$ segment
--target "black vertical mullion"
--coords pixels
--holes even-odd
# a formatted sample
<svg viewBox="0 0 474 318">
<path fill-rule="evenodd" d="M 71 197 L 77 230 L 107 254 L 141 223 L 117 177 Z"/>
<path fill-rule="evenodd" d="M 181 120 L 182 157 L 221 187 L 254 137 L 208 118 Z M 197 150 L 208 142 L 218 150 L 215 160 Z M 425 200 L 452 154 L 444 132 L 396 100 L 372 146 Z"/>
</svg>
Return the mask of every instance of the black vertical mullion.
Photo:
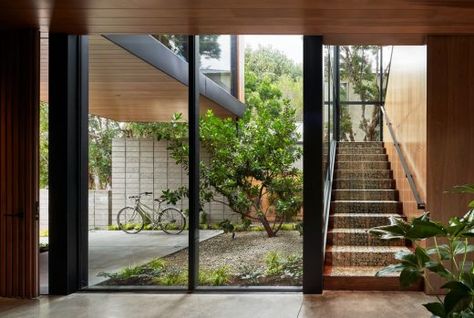
<svg viewBox="0 0 474 318">
<path fill-rule="evenodd" d="M 304 81 L 303 142 L 303 158 L 304 184 L 303 195 L 304 201 L 303 205 L 304 211 L 303 268 L 304 272 L 303 281 L 303 292 L 309 294 L 322 294 L 323 284 L 323 181 L 322 169 L 323 161 L 323 120 L 322 116 L 323 104 L 323 71 L 322 67 L 323 59 L 323 45 L 321 36 L 303 36 L 303 77 Z"/>
<path fill-rule="evenodd" d="M 199 268 L 199 213 L 200 209 L 199 188 L 199 170 L 200 152 L 199 129 L 199 100 L 200 96 L 199 87 L 199 62 L 200 58 L 199 51 L 199 36 L 188 36 L 188 43 L 189 88 L 188 112 L 189 134 L 189 247 L 188 288 L 191 292 L 198 286 Z"/>
<path fill-rule="evenodd" d="M 340 140 L 340 113 L 341 115 L 340 104 L 340 59 L 339 61 L 340 50 L 339 46 L 334 46 L 334 88 L 335 88 L 333 92 L 334 96 L 335 103 L 334 112 L 334 119 L 335 125 L 334 130 L 335 140 L 338 141 Z"/>
<path fill-rule="evenodd" d="M 87 285 L 88 273 L 87 229 L 88 215 L 88 117 L 88 91 L 87 87 L 88 79 L 88 45 L 87 38 L 82 36 L 63 34 L 50 34 L 49 43 L 49 185 L 49 293 L 59 295 L 72 293 Z"/>
</svg>

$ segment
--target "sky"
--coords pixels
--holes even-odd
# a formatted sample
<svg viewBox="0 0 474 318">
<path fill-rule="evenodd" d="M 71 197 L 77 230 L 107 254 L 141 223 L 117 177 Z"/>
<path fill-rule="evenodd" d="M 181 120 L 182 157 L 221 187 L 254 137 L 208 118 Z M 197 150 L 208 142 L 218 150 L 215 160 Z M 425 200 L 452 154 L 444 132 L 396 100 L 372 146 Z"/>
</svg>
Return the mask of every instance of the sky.
<svg viewBox="0 0 474 318">
<path fill-rule="evenodd" d="M 297 63 L 301 64 L 303 59 L 303 43 L 302 36 L 298 35 L 245 35 L 242 36 L 244 43 L 245 47 L 250 47 L 254 49 L 258 48 L 259 45 L 264 46 L 271 46 L 281 51 L 288 57 Z"/>
<path fill-rule="evenodd" d="M 282 35 L 242 35 L 241 40 L 245 47 L 249 47 L 256 50 L 259 46 L 270 46 L 284 53 L 289 58 L 296 62 L 294 63 L 302 64 L 303 56 L 303 43 L 302 36 Z M 202 59 L 202 68 L 218 69 L 223 70 L 230 69 L 230 36 L 222 36 L 218 39 L 221 49 L 221 56 L 219 60 L 215 59 Z"/>
</svg>

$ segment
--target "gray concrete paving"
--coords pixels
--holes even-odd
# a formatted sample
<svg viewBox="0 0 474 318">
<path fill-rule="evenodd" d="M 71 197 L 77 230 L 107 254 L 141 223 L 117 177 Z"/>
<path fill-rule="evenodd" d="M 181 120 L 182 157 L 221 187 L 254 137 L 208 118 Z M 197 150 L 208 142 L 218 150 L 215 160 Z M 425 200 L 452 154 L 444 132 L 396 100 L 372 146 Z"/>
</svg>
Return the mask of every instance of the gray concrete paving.
<svg viewBox="0 0 474 318">
<path fill-rule="evenodd" d="M 89 285 L 95 285 L 107 279 L 96 275 L 101 272 L 115 272 L 128 266 L 142 265 L 155 258 L 159 258 L 180 251 L 188 246 L 188 232 L 184 231 L 178 235 L 173 235 L 167 234 L 161 231 L 143 231 L 137 234 L 128 234 L 121 231 L 89 231 Z M 47 290 L 47 253 L 41 253 L 40 257 L 41 289 L 44 294 Z M 223 232 L 216 230 L 200 230 L 200 242 L 218 235 Z"/>
</svg>

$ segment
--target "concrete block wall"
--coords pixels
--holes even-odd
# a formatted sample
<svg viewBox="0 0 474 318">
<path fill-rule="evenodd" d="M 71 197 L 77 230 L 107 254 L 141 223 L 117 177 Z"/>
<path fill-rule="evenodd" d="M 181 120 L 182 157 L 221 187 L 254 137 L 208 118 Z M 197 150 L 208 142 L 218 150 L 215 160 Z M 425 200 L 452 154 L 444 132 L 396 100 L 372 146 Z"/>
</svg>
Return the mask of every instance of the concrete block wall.
<svg viewBox="0 0 474 318">
<path fill-rule="evenodd" d="M 152 192 L 153 195 L 144 198 L 143 202 L 151 207 L 155 205 L 154 199 L 160 197 L 163 190 L 169 189 L 172 190 L 188 185 L 188 176 L 185 170 L 172 159 L 168 150 L 168 142 L 149 139 L 118 138 L 113 140 L 112 145 L 112 217 L 114 221 L 119 210 L 126 206 L 133 206 L 134 202 L 127 197 L 143 192 Z M 218 223 L 225 219 L 228 219 L 235 222 L 240 220 L 240 217 L 224 204 L 212 202 L 205 205 L 203 210 L 208 214 L 208 223 Z M 188 200 L 184 199 L 176 204 L 179 209 L 186 210 L 188 207 Z M 209 159 L 205 152 L 201 152 L 203 160 Z M 224 201 L 223 196 L 217 196 L 216 198 Z"/>
<path fill-rule="evenodd" d="M 111 219 L 111 192 L 107 190 L 89 190 L 89 229 L 106 229 L 108 225 L 115 224 L 115 219 Z M 48 223 L 49 221 L 48 214 L 49 196 L 48 189 L 40 189 L 40 231 L 48 229 Z"/>
</svg>

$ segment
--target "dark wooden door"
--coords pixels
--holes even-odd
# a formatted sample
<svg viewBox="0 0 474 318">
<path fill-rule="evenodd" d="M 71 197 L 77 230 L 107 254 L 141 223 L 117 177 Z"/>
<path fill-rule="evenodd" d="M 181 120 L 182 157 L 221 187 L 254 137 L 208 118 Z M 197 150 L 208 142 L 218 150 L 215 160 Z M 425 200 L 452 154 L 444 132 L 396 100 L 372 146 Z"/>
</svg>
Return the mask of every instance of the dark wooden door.
<svg viewBox="0 0 474 318">
<path fill-rule="evenodd" d="M 37 213 L 38 191 L 38 152 L 39 90 L 39 31 L 25 30 L 23 31 L 0 31 L 0 38 L 0 296 L 32 298 L 38 296 L 38 217 Z"/>
</svg>

